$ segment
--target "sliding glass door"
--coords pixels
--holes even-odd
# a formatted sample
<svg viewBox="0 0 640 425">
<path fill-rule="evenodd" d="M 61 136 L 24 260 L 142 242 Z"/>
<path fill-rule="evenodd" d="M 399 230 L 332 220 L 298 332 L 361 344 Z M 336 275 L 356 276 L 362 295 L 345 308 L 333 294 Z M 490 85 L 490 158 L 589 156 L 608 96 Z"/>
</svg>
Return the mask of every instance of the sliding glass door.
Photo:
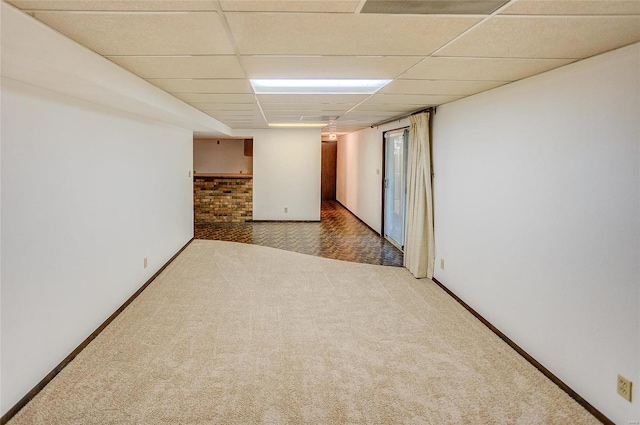
<svg viewBox="0 0 640 425">
<path fill-rule="evenodd" d="M 406 190 L 406 171 L 408 144 L 408 129 L 402 129 L 384 133 L 385 176 L 384 185 L 384 237 L 401 249 L 403 248 L 405 236 L 404 232 L 405 228 Z"/>
</svg>

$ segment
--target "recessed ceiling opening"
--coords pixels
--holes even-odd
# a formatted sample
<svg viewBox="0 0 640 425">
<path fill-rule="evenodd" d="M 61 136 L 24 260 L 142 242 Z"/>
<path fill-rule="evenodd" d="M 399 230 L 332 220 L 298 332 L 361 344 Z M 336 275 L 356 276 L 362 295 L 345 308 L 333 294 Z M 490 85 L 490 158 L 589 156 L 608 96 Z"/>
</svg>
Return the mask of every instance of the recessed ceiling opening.
<svg viewBox="0 0 640 425">
<path fill-rule="evenodd" d="M 360 13 L 385 14 L 427 14 L 432 15 L 436 14 L 445 15 L 451 14 L 460 15 L 488 15 L 490 14 L 508 2 L 504 0 L 483 0 L 479 1 L 473 0 L 368 0 L 363 7 Z"/>
</svg>

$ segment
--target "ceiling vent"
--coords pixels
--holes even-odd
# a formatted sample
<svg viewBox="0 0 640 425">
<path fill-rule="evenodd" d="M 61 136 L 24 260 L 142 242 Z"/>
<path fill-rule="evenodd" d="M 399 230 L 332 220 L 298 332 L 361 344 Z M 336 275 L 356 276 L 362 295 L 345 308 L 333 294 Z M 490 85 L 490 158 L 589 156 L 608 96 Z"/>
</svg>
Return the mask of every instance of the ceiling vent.
<svg viewBox="0 0 640 425">
<path fill-rule="evenodd" d="M 360 13 L 387 14 L 411 14 L 448 15 L 452 14 L 459 15 L 488 15 L 490 14 L 508 2 L 504 0 L 484 0 L 480 1 L 472 0 L 367 0 Z"/>
</svg>

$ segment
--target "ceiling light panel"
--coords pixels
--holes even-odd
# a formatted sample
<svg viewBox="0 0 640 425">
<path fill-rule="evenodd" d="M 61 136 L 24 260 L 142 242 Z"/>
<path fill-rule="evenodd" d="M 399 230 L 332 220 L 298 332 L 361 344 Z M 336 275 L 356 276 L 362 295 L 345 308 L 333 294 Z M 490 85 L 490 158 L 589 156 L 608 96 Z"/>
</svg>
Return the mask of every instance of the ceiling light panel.
<svg viewBox="0 0 640 425">
<path fill-rule="evenodd" d="M 8 0 L 8 2 L 21 9 L 30 10 L 48 10 L 89 11 L 216 11 L 215 4 L 210 0 L 157 0 L 155 1 L 143 0 L 50 0 Z"/>
<path fill-rule="evenodd" d="M 640 41 L 640 16 L 555 17 L 517 17 L 497 16 L 438 52 L 437 56 L 489 57 L 495 58 L 506 57 L 529 58 L 584 58 L 635 42 Z"/>
<path fill-rule="evenodd" d="M 457 35 L 463 32 L 479 21 L 479 18 L 418 16 L 413 15 L 393 16 L 350 14 L 300 14 L 296 13 L 280 14 L 230 12 L 226 15 L 240 54 L 307 55 L 378 55 L 399 56 L 428 55 Z"/>
<path fill-rule="evenodd" d="M 253 93 L 251 86 L 246 79 L 148 79 L 149 82 L 166 91 L 173 93 L 242 93 L 249 94 Z"/>
<path fill-rule="evenodd" d="M 353 13 L 356 9 L 360 1 L 356 0 L 347 1 L 333 0 L 329 1 L 325 0 L 304 0 L 300 1 L 292 0 L 277 1 L 263 0 L 256 1 L 246 0 L 241 1 L 235 0 L 220 1 L 221 6 L 224 11 L 258 12 L 295 12 L 316 13 L 320 12 L 335 13 Z"/>
<path fill-rule="evenodd" d="M 536 1 L 520 0 L 515 2 L 499 13 L 504 14 L 539 15 L 635 15 L 640 14 L 640 1 L 635 0 L 631 1 L 618 0 L 590 1 L 586 0 L 578 1 L 574 0 Z"/>
<path fill-rule="evenodd" d="M 377 93 L 384 94 L 413 94 L 446 95 L 469 95 L 481 92 L 497 87 L 506 83 L 501 81 L 454 81 L 432 80 L 396 80 L 383 88 Z"/>
<path fill-rule="evenodd" d="M 146 79 L 159 78 L 206 78 L 213 79 L 218 78 L 231 79 L 244 77 L 244 73 L 236 57 L 237 56 L 108 56 L 108 59 L 128 70 Z"/>
<path fill-rule="evenodd" d="M 482 1 L 466 0 L 432 0 L 428 1 L 420 0 L 367 0 L 360 13 L 397 14 L 462 14 L 473 15 L 482 14 L 489 15 L 507 2 L 507 0 L 486 0 Z"/>
<path fill-rule="evenodd" d="M 514 81 L 565 65 L 574 61 L 573 59 L 514 59 L 480 58 L 436 57 L 430 57 L 425 59 L 413 68 L 402 74 L 398 78 L 407 79 L 459 80 L 478 81 Z"/>
<path fill-rule="evenodd" d="M 391 80 L 387 79 L 383 80 L 347 79 L 252 79 L 251 84 L 256 94 L 372 94 L 388 84 Z"/>
<path fill-rule="evenodd" d="M 299 103 L 314 104 L 322 107 L 326 104 L 349 103 L 359 103 L 365 99 L 370 95 L 346 94 L 334 95 L 326 94 L 296 95 L 265 94 L 261 95 L 257 95 L 259 101 L 261 105 L 272 103 L 294 104 Z"/>
<path fill-rule="evenodd" d="M 417 63 L 423 58 L 411 56 L 242 56 L 243 66 L 249 78 L 356 78 L 379 79 L 392 79 Z"/>
<path fill-rule="evenodd" d="M 234 50 L 227 37 L 216 12 L 144 13 L 36 12 L 34 16 L 51 27 L 102 55 L 175 55 L 208 54 L 233 54 Z"/>
<path fill-rule="evenodd" d="M 323 110 L 335 111 L 339 110 L 344 111 L 348 110 L 355 106 L 358 102 L 346 103 L 327 103 L 325 102 L 320 104 L 312 103 L 270 103 L 260 101 L 261 108 L 266 112 L 268 111 L 307 110 L 314 110 L 320 108 Z"/>
</svg>

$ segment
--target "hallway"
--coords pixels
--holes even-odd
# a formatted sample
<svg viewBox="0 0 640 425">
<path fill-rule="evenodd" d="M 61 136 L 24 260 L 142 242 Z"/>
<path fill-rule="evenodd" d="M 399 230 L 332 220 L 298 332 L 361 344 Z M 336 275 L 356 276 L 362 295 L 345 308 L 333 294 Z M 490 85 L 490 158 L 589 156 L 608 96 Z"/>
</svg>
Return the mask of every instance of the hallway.
<svg viewBox="0 0 640 425">
<path fill-rule="evenodd" d="M 195 223 L 194 233 L 196 239 L 231 241 L 277 248 L 305 254 L 352 262 L 391 266 L 403 266 L 403 253 L 381 237 L 354 216 L 337 201 L 322 201 L 321 222 L 256 222 L 234 223 Z"/>
</svg>

